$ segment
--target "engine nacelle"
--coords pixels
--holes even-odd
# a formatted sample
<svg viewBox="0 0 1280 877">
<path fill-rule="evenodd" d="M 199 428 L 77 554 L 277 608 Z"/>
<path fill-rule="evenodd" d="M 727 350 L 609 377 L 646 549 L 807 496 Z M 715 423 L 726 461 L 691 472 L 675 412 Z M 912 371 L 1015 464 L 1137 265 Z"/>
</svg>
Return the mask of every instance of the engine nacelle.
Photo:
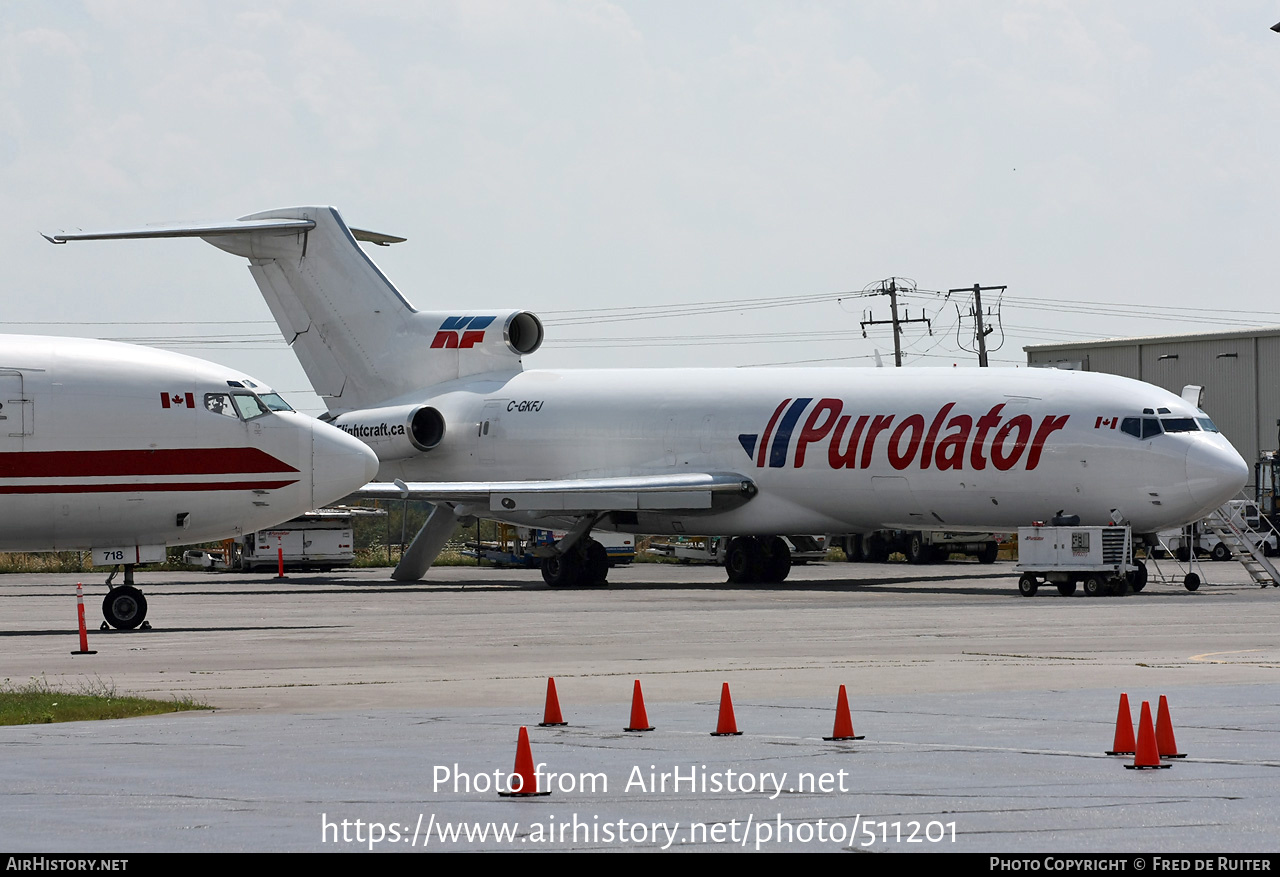
<svg viewBox="0 0 1280 877">
<path fill-rule="evenodd" d="M 469 315 L 443 312 L 418 314 L 418 318 L 424 326 L 436 325 L 430 344 L 431 349 L 481 350 L 490 355 L 514 355 L 518 357 L 532 353 L 540 347 L 544 336 L 543 326 L 537 316 L 527 311 L 510 311 L 475 315 Z"/>
<path fill-rule="evenodd" d="M 351 411 L 334 418 L 332 424 L 367 444 L 377 455 L 380 461 L 399 460 L 429 451 L 439 444 L 445 433 L 445 420 L 438 410 L 428 405 L 411 404 Z"/>
</svg>

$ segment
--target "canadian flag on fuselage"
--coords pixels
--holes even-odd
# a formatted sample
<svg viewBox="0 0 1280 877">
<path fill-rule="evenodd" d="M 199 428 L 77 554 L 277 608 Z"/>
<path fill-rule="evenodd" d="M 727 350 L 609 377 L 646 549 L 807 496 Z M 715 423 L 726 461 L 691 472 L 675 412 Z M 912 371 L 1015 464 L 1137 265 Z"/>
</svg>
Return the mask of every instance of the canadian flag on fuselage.
<svg viewBox="0 0 1280 877">
<path fill-rule="evenodd" d="M 173 393 L 161 392 L 161 406 L 166 409 L 173 408 L 195 408 L 195 403 L 193 393 L 188 392 L 184 393 Z"/>
</svg>

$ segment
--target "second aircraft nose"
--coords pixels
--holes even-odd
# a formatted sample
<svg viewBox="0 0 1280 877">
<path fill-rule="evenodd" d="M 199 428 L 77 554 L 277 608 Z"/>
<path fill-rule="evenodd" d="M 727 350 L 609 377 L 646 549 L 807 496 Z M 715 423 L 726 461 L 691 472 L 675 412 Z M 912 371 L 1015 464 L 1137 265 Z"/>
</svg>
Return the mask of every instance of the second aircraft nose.
<svg viewBox="0 0 1280 877">
<path fill-rule="evenodd" d="M 379 468 L 378 457 L 367 445 L 337 428 L 315 420 L 312 427 L 313 500 L 315 508 L 319 508 L 342 498 L 373 480 Z"/>
</svg>

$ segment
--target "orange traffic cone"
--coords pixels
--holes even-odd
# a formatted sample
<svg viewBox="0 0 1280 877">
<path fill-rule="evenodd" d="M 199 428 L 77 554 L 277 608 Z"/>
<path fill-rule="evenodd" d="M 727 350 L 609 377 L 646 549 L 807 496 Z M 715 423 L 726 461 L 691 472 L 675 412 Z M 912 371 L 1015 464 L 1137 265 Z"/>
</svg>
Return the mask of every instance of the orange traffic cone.
<svg viewBox="0 0 1280 877">
<path fill-rule="evenodd" d="M 1177 752 L 1177 747 L 1166 697 L 1161 694 L 1159 703 L 1155 728 L 1155 733 L 1158 752 L 1161 758 L 1185 758 L 1186 754 Z"/>
<path fill-rule="evenodd" d="M 845 685 L 842 684 L 839 689 L 835 722 L 832 736 L 822 738 L 827 741 L 862 740 L 865 736 L 855 736 L 852 724 Z"/>
<path fill-rule="evenodd" d="M 553 676 L 548 679 L 543 721 L 539 723 L 539 727 L 552 727 L 565 726 L 569 724 L 563 719 L 558 701 L 557 692 Z"/>
<path fill-rule="evenodd" d="M 551 791 L 539 792 L 537 788 L 537 774 L 531 753 L 531 749 L 526 727 L 521 726 L 518 738 L 517 750 L 513 772 L 520 780 L 518 788 L 508 792 L 499 792 L 500 797 L 520 797 L 549 796 Z"/>
<path fill-rule="evenodd" d="M 633 691 L 633 699 L 629 726 L 623 729 L 629 732 L 641 732 L 655 730 L 649 723 L 644 705 L 640 681 L 635 679 Z"/>
<path fill-rule="evenodd" d="M 1131 711 L 1126 693 L 1121 693 L 1120 698 L 1113 741 L 1113 750 L 1105 752 L 1109 755 L 1135 755 L 1136 748 Z"/>
<path fill-rule="evenodd" d="M 1151 717 L 1149 702 L 1143 700 L 1141 711 L 1135 757 L 1133 765 L 1125 765 L 1125 769 L 1168 769 L 1170 765 L 1160 763 Z"/>
<path fill-rule="evenodd" d="M 96 650 L 89 650 L 88 646 L 82 584 L 78 582 L 76 586 L 79 639 L 80 649 L 77 651 L 73 651 L 69 654 L 76 655 L 88 655 L 97 654 Z"/>
<path fill-rule="evenodd" d="M 731 699 L 729 686 L 726 681 L 722 686 L 721 698 L 717 730 L 710 735 L 714 736 L 738 736 L 742 734 L 737 728 Z"/>
</svg>

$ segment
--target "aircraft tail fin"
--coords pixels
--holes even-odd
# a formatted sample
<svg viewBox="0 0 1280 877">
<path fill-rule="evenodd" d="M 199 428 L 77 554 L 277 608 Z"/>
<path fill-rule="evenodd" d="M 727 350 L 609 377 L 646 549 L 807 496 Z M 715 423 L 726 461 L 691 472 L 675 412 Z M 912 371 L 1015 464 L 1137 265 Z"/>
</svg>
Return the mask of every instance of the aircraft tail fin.
<svg viewBox="0 0 1280 877">
<path fill-rule="evenodd" d="M 173 237 L 200 237 L 219 248 L 248 259 L 251 272 L 284 337 L 296 354 L 316 392 L 326 401 L 331 414 L 372 406 L 452 379 L 477 374 L 519 372 L 522 354 L 534 352 L 541 343 L 544 331 L 537 317 L 525 311 L 493 311 L 466 313 L 416 311 L 357 243 L 361 240 L 385 246 L 405 239 L 349 227 L 332 207 L 301 207 L 259 212 L 231 222 L 189 223 L 113 231 L 44 235 L 53 243 L 83 240 Z"/>
</svg>

